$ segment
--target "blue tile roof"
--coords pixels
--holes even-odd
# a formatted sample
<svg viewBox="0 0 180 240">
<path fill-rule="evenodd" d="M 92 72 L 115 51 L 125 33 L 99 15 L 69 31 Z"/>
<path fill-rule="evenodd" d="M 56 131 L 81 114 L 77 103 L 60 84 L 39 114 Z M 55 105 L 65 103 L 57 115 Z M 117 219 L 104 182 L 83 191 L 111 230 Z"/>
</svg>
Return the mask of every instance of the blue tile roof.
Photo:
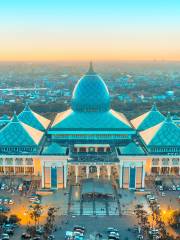
<svg viewBox="0 0 180 240">
<path fill-rule="evenodd" d="M 140 135 L 144 141 L 147 146 L 151 146 L 168 147 L 180 147 L 180 129 L 172 120 L 169 114 L 166 119 L 161 123 L 160 123 L 157 125 L 144 131 L 140 132 Z"/>
<path fill-rule="evenodd" d="M 128 130 L 132 130 L 132 128 L 128 121 L 124 115 L 113 110 L 112 110 L 105 112 L 75 112 L 70 109 L 62 113 L 58 114 L 51 128 L 53 130 L 59 129 L 60 130 L 76 130 L 74 129 L 81 130 L 110 130 L 123 130 L 121 129 Z"/>
<path fill-rule="evenodd" d="M 155 104 L 154 104 L 149 112 L 147 112 L 144 114 L 132 120 L 131 121 L 132 124 L 138 131 L 142 131 L 156 125 L 161 122 L 165 119 L 164 115 L 161 114 L 158 110 Z"/>
<path fill-rule="evenodd" d="M 45 155 L 66 155 L 67 151 L 67 147 L 60 146 L 58 143 L 52 143 L 49 145 L 44 147 L 42 154 Z"/>
<path fill-rule="evenodd" d="M 41 132 L 19 121 L 16 114 L 15 113 L 11 121 L 4 127 L 0 130 L 0 145 L 3 146 L 37 146 L 41 140 L 43 136 L 43 132 Z"/>
<path fill-rule="evenodd" d="M 141 147 L 137 145 L 133 142 L 129 143 L 129 144 L 125 146 L 119 147 L 120 153 L 123 155 L 144 155 L 145 153 Z"/>
<path fill-rule="evenodd" d="M 18 119 L 28 125 L 41 131 L 47 130 L 46 129 L 50 123 L 50 120 L 47 119 L 31 110 L 31 109 L 27 104 L 26 106 L 22 112 L 18 115 Z"/>
</svg>

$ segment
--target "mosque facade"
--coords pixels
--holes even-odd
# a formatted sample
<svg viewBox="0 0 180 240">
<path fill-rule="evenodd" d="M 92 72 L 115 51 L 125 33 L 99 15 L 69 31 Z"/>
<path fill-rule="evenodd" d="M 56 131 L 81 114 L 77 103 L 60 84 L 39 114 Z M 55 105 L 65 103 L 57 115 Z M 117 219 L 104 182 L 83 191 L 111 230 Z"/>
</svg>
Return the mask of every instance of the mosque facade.
<svg viewBox="0 0 180 240">
<path fill-rule="evenodd" d="M 42 188 L 53 189 L 66 188 L 68 184 L 80 183 L 82 179 L 86 178 L 109 179 L 120 188 L 136 189 L 145 187 L 145 177 L 153 175 L 180 175 L 180 128 L 172 119 L 169 113 L 165 116 L 161 114 L 155 105 L 147 112 L 136 118 L 129 121 L 124 114 L 111 109 L 109 91 L 104 81 L 93 69 L 92 64 L 90 64 L 89 70 L 76 84 L 72 95 L 71 108 L 63 112 L 58 113 L 52 122 L 44 117 L 35 112 L 27 105 L 19 115 L 14 114 L 13 118 L 8 120 L 7 116 L 0 117 L 0 175 L 7 176 L 25 176 L 35 177 L 41 179 L 41 184 Z"/>
</svg>

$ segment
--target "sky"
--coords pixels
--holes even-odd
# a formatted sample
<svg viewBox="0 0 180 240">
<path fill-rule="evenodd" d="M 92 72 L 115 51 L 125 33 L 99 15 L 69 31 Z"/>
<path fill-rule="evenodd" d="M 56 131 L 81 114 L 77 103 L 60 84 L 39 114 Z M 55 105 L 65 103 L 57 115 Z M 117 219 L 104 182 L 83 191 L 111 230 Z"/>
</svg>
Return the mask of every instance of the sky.
<svg viewBox="0 0 180 240">
<path fill-rule="evenodd" d="M 95 0 L 16 0 L 0 0 L 0 61 L 97 61 L 152 60 L 161 60 L 180 61 L 180 0 Z"/>
</svg>

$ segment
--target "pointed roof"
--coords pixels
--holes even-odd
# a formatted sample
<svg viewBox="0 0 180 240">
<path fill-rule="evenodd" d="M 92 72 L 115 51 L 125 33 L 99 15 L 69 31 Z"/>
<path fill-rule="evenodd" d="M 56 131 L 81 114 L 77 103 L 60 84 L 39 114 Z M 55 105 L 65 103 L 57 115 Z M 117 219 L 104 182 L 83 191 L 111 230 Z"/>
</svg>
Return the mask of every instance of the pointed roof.
<svg viewBox="0 0 180 240">
<path fill-rule="evenodd" d="M 141 137 L 147 146 L 170 146 L 175 146 L 180 147 L 180 128 L 173 122 L 169 113 L 168 114 L 165 120 L 162 122 L 150 128 L 139 133 Z"/>
<path fill-rule="evenodd" d="M 4 115 L 0 117 L 0 127 L 1 127 L 7 124 L 10 120 L 9 116 L 5 114 Z"/>
<path fill-rule="evenodd" d="M 54 142 L 55 143 L 51 143 L 50 145 L 44 147 L 42 154 L 45 155 L 66 155 L 67 149 L 67 147 L 60 146 L 59 144 Z"/>
<path fill-rule="evenodd" d="M 142 148 L 134 143 L 135 142 L 133 142 L 129 143 L 129 144 L 125 146 L 119 147 L 120 153 L 123 155 L 143 155 L 145 154 Z"/>
<path fill-rule="evenodd" d="M 97 130 L 101 129 L 106 130 L 110 129 L 113 130 L 117 130 L 119 131 L 123 129 L 124 130 L 132 130 L 132 128 L 129 122 L 125 116 L 121 113 L 117 112 L 113 110 L 112 109 L 106 112 L 76 112 L 70 109 L 68 111 L 62 112 L 58 114 L 57 115 L 51 127 L 51 130 L 57 129 L 62 130 L 66 129 L 67 130 L 90 130 Z"/>
<path fill-rule="evenodd" d="M 154 126 L 161 122 L 165 119 L 164 115 L 161 114 L 158 110 L 155 104 L 154 103 L 150 111 L 147 112 L 134 119 L 131 120 L 131 122 L 135 129 L 139 130 L 137 131 L 142 131 L 149 128 Z"/>
<path fill-rule="evenodd" d="M 9 121 L 10 119 L 8 115 L 6 114 L 4 114 L 4 115 L 0 117 L 0 121 Z"/>
<path fill-rule="evenodd" d="M 14 115 L 10 122 L 3 128 L 0 131 L 0 145 L 5 146 L 37 146 L 40 142 L 44 134 L 44 133 L 23 123 L 19 121 L 18 117 L 17 116 L 15 112 Z"/>
<path fill-rule="evenodd" d="M 27 103 L 23 111 L 18 115 L 18 119 L 28 125 L 41 131 L 43 131 L 47 129 L 50 123 L 50 120 L 45 118 L 45 117 L 42 116 L 31 110 L 31 109 Z"/>
</svg>

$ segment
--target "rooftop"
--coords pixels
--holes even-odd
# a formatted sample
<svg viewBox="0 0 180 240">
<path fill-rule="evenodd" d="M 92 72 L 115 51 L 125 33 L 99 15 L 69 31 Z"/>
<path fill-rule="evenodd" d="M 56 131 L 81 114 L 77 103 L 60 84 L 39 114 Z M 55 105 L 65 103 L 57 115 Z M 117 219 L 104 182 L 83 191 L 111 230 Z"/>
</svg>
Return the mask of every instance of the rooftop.
<svg viewBox="0 0 180 240">
<path fill-rule="evenodd" d="M 149 128 L 154 126 L 161 122 L 165 119 L 164 115 L 161 114 L 158 110 L 155 104 L 154 104 L 151 109 L 151 110 L 143 114 L 136 118 L 131 120 L 131 122 L 135 129 L 139 130 L 137 131 L 142 131 Z"/>
<path fill-rule="evenodd" d="M 118 131 L 122 129 L 129 130 L 133 129 L 132 128 L 129 122 L 125 116 L 121 113 L 115 111 L 111 109 L 111 110 L 104 112 L 76 112 L 70 109 L 66 111 L 58 114 L 57 115 L 51 127 L 52 130 L 58 129 L 61 130 L 65 129 L 66 130 L 75 130 L 73 129 L 86 130 L 90 129 L 93 130 L 105 130 L 112 129 L 116 130 L 117 129 Z"/>
<path fill-rule="evenodd" d="M 13 117 L 11 120 L 5 127 L 0 130 L 0 145 L 3 146 L 37 146 L 40 142 L 44 134 L 44 133 L 36 129 L 29 126 L 18 120 L 18 118 L 16 114 L 15 113 Z"/>
<path fill-rule="evenodd" d="M 95 73 L 91 62 L 90 65 L 88 72 L 81 78 L 79 80 L 75 86 L 72 96 L 72 108 L 74 111 L 87 112 L 101 112 L 109 110 L 110 106 L 110 98 L 108 89 L 105 83 L 101 77 L 97 74 Z"/>
<path fill-rule="evenodd" d="M 172 120 L 169 114 L 168 114 L 167 118 L 162 122 L 153 127 L 150 128 L 139 133 L 141 137 L 147 146 L 164 146 L 162 147 L 175 146 L 180 147 L 180 129 Z"/>
<path fill-rule="evenodd" d="M 18 115 L 18 119 L 22 122 L 23 122 L 28 125 L 41 131 L 43 131 L 47 129 L 50 123 L 50 120 L 47 119 L 39 114 L 35 113 L 37 112 L 32 111 L 28 104 L 27 104 L 22 112 Z"/>
<path fill-rule="evenodd" d="M 128 145 L 124 146 L 122 146 L 118 147 L 118 154 L 121 155 L 144 155 L 145 153 L 143 149 L 142 150 L 141 146 L 137 145 L 133 142 L 129 143 Z"/>
</svg>

